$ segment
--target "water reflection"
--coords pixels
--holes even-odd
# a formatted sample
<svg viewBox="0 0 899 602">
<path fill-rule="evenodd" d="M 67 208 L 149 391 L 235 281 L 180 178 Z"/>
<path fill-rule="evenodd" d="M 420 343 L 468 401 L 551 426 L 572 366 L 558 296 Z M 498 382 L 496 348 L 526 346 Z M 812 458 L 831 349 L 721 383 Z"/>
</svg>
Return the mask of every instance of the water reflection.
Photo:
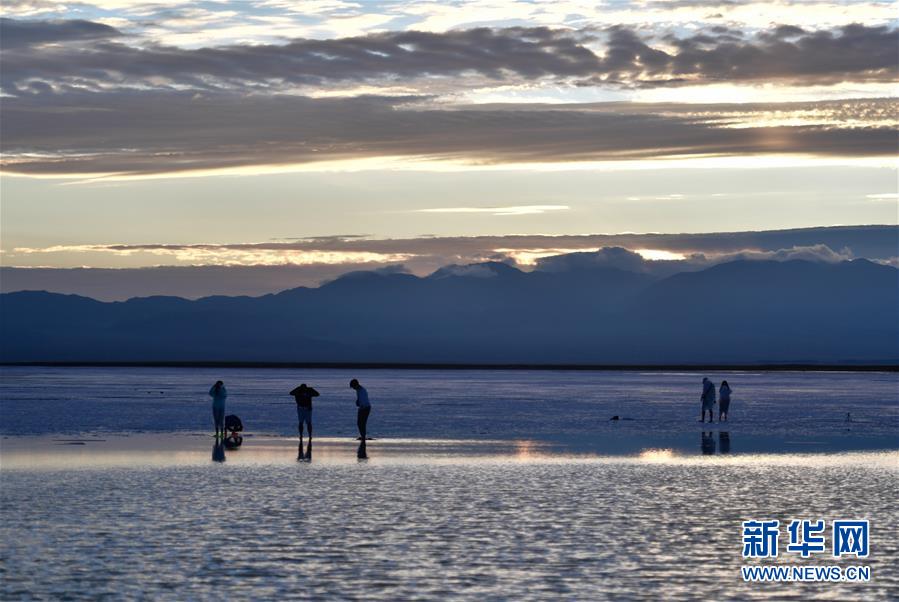
<svg viewBox="0 0 899 602">
<path fill-rule="evenodd" d="M 302 462 L 311 462 L 312 458 L 312 444 L 310 440 L 304 454 L 304 446 L 301 440 L 298 445 L 297 456 L 297 461 Z"/>
<path fill-rule="evenodd" d="M 701 439 L 701 453 L 704 455 L 714 455 L 716 448 L 716 444 L 713 432 L 702 432 Z"/>
<path fill-rule="evenodd" d="M 730 433 L 727 431 L 719 431 L 719 454 L 729 454 L 731 450 L 730 439 Z"/>
<path fill-rule="evenodd" d="M 293 460 L 298 440 L 247 438 L 241 452 L 229 454 L 226 483 L 209 475 L 208 434 L 188 439 L 198 458 L 189 467 L 171 463 L 149 470 L 138 460 L 148 452 L 128 456 L 132 464 L 115 470 L 67 471 L 62 474 L 2 470 L 1 558 L 0 599 L 100 598 L 201 600 L 225 596 L 232 599 L 356 599 L 391 601 L 409 599 L 630 599 L 711 600 L 889 599 L 899 585 L 899 554 L 887 535 L 899 517 L 894 495 L 899 454 L 764 457 L 733 455 L 719 459 L 695 456 L 695 432 L 690 432 L 691 457 L 672 457 L 669 467 L 622 456 L 512 462 L 513 449 L 483 446 L 480 453 L 502 452 L 504 456 L 462 456 L 482 442 L 378 441 L 370 466 L 357 467 L 353 457 L 357 440 L 316 441 L 317 466 L 298 470 Z M 858 508 L 883 525 L 883 537 L 868 562 L 876 576 L 870 583 L 829 583 L 824 587 L 799 587 L 794 583 L 742 583 L 739 530 L 741 517 L 770 516 L 771 510 L 796 508 L 797 500 L 823 517 L 837 517 Z M 839 473 L 840 495 L 810 495 Z M 88 446 L 47 448 L 60 455 L 91 451 Z M 593 545 L 609 538 L 609 525 L 629 525 L 615 531 L 615 546 Z M 145 437 L 150 456 L 161 448 L 158 437 Z M 757 479 L 756 467 L 781 464 Z M 223 484 L 237 497 L 223 500 Z M 140 545 L 140 562 L 134 562 L 135 543 Z M 697 508 L 702 508 L 702 526 L 695 521 Z M 438 459 L 424 454 L 443 449 Z M 328 465 L 330 452 L 340 465 Z M 416 464 L 404 463 L 415 453 Z"/>
<path fill-rule="evenodd" d="M 671 461 L 675 456 L 673 449 L 646 449 L 639 454 L 639 458 L 645 461 L 659 463 L 665 463 Z"/>
<path fill-rule="evenodd" d="M 704 432 L 701 449 L 706 448 L 710 454 L 696 453 L 695 430 L 688 438 L 664 443 L 675 443 L 609 454 L 595 448 L 587 450 L 537 442 L 489 440 L 384 439 L 378 442 L 374 456 L 370 456 L 360 441 L 347 438 L 316 438 L 316 463 L 321 465 L 354 464 L 361 459 L 381 465 L 439 464 L 552 463 L 578 464 L 583 462 L 609 464 L 644 462 L 687 464 L 720 460 L 732 465 L 808 465 L 812 463 L 863 465 L 875 463 L 894 470 L 899 464 L 899 451 L 874 450 L 865 452 L 815 453 L 786 453 L 754 452 L 752 436 L 743 435 L 747 440 L 735 449 L 730 442 L 732 432 Z M 104 441 L 93 440 L 81 446 L 60 445 L 54 438 L 8 438 L 0 441 L 0 480 L 11 470 L 87 470 L 126 466 L 167 466 L 208 465 L 210 461 L 208 434 L 178 435 L 141 434 L 125 436 L 107 436 Z M 226 461 L 236 467 L 287 465 L 306 460 L 308 449 L 299 450 L 296 438 L 259 436 L 246 438 L 239 452 L 229 451 L 217 441 L 211 458 L 216 462 Z"/>
<path fill-rule="evenodd" d="M 222 463 L 226 461 L 225 452 L 225 448 L 222 439 L 216 437 L 214 443 L 212 454 L 212 461 Z"/>
<path fill-rule="evenodd" d="M 363 438 L 360 442 L 357 451 L 357 458 L 360 460 L 367 460 L 368 458 L 365 439 Z"/>
</svg>

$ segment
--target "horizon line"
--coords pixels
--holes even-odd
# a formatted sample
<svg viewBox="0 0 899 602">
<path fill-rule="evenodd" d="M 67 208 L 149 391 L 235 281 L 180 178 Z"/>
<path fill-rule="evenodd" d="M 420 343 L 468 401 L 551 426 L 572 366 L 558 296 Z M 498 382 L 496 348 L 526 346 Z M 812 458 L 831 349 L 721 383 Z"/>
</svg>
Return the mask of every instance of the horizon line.
<svg viewBox="0 0 899 602">
<path fill-rule="evenodd" d="M 521 371 L 665 371 L 677 370 L 690 371 L 771 371 L 848 372 L 899 372 L 899 364 L 894 360 L 882 360 L 883 363 L 830 363 L 824 364 L 801 362 L 771 362 L 724 364 L 689 363 L 685 364 L 667 363 L 651 364 L 503 363 L 424 363 L 390 362 L 281 362 L 241 361 L 46 361 L 0 362 L 0 367 L 103 367 L 118 368 L 137 367 L 160 368 L 249 368 L 272 369 L 340 369 L 379 370 L 496 370 Z"/>
</svg>

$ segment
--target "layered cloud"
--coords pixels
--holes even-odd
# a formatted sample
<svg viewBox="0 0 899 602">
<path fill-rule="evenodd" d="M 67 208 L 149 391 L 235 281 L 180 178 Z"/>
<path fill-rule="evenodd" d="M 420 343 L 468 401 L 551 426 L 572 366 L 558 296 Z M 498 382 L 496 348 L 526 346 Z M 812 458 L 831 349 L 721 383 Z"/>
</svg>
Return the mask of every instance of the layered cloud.
<svg viewBox="0 0 899 602">
<path fill-rule="evenodd" d="M 326 87 L 351 83 L 385 86 L 408 85 L 423 93 L 465 81 L 464 86 L 526 83 L 543 79 L 579 85 L 660 86 L 746 81 L 779 82 L 802 85 L 843 82 L 896 81 L 899 68 L 895 59 L 899 34 L 894 26 L 851 24 L 832 30 L 807 30 L 794 26 L 779 26 L 753 35 L 719 25 L 694 34 L 649 34 L 624 26 L 577 30 L 543 27 L 473 28 L 442 32 L 392 31 L 339 39 L 294 39 L 285 44 L 250 44 L 195 48 L 164 46 L 129 39 L 110 26 L 82 21 L 22 21 L 4 18 L 0 24 L 4 54 L 2 83 L 5 93 L 27 90 L 36 82 L 53 85 L 54 89 L 162 86 L 204 89 Z"/>
<path fill-rule="evenodd" d="M 228 168 L 314 164 L 326 161 L 396 158 L 453 161 L 469 165 L 522 163 L 526 164 L 770 154 L 792 154 L 849 157 L 894 156 L 896 135 L 892 125 L 898 102 L 889 99 L 854 102 L 860 122 L 847 127 L 816 124 L 813 118 L 803 125 L 753 125 L 753 116 L 811 108 L 822 117 L 833 111 L 852 112 L 844 103 L 811 103 L 740 107 L 743 117 L 730 117 L 724 107 L 688 105 L 588 105 L 438 106 L 406 99 L 376 97 L 316 99 L 284 95 L 246 97 L 238 94 L 132 90 L 112 92 L 44 93 L 6 98 L 2 104 L 3 169 L 8 172 L 36 175 L 73 174 L 122 174 L 141 175 Z"/>
<path fill-rule="evenodd" d="M 126 19 L 120 26 L 85 20 L 27 20 L 0 18 L 0 85 L 5 96 L 0 109 L 4 172 L 34 175 L 109 175 L 140 176 L 209 170 L 264 169 L 351 161 L 454 162 L 468 165 L 559 163 L 778 154 L 871 157 L 895 155 L 896 101 L 890 99 L 748 106 L 609 104 L 470 104 L 465 96 L 489 90 L 562 89 L 575 100 L 581 90 L 639 90 L 691 86 L 755 84 L 805 86 L 888 84 L 899 80 L 899 30 L 892 24 L 845 24 L 828 29 L 779 25 L 759 30 L 716 25 L 700 29 L 622 25 L 471 27 L 438 31 L 404 28 L 339 38 L 295 38 L 277 43 L 257 41 L 195 47 L 164 44 L 147 37 L 151 26 Z M 173 12 L 172 20 L 190 17 Z"/>
</svg>

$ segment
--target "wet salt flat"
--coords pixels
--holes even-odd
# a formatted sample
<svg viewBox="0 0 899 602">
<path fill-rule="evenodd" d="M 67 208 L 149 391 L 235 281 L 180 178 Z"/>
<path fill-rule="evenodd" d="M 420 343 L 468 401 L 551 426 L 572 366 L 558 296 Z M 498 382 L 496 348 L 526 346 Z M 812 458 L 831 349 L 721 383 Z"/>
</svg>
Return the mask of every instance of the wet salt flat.
<svg viewBox="0 0 899 602">
<path fill-rule="evenodd" d="M 595 443 L 602 438 L 619 438 L 629 453 L 645 447 L 643 437 L 663 438 L 688 433 L 688 446 L 704 427 L 698 423 L 702 373 L 688 372 L 502 371 L 334 370 L 0 367 L 0 435 L 68 433 L 212 431 L 208 386 L 220 378 L 228 385 L 227 412 L 239 414 L 250 433 L 293 435 L 296 427 L 295 404 L 287 392 L 303 381 L 322 392 L 314 405 L 315 430 L 323 436 L 354 436 L 354 394 L 348 387 L 349 378 L 358 377 L 369 390 L 374 407 L 368 426 L 371 436 L 442 439 L 527 439 Z M 716 384 L 727 378 L 734 390 L 728 432 L 748 451 L 762 451 L 792 440 L 809 439 L 815 449 L 870 448 L 899 448 L 899 373 L 793 372 L 707 373 Z M 773 437 L 761 450 L 752 445 Z M 625 420 L 609 422 L 616 414 Z M 629 438 L 639 440 L 628 447 Z"/>
<path fill-rule="evenodd" d="M 662 599 L 887 600 L 899 597 L 899 458 L 896 374 L 748 373 L 727 376 L 735 390 L 731 424 L 697 424 L 699 375 L 691 373 L 355 372 L 371 392 L 374 406 L 367 460 L 357 460 L 352 401 L 345 372 L 221 371 L 2 368 L 0 386 L 0 599 L 214 599 L 219 597 L 353 599 Z M 872 555 L 864 561 L 818 555 L 804 561 L 792 553 L 754 564 L 871 566 L 870 583 L 750 584 L 740 578 L 743 519 L 870 519 Z M 249 429 L 242 449 L 215 453 L 209 420 L 208 384 L 218 376 L 230 385 L 229 410 L 240 414 Z M 297 462 L 293 406 L 273 395 L 302 378 L 323 392 L 315 407 L 316 437 L 311 461 Z M 614 413 L 633 420 L 608 421 Z"/>
</svg>

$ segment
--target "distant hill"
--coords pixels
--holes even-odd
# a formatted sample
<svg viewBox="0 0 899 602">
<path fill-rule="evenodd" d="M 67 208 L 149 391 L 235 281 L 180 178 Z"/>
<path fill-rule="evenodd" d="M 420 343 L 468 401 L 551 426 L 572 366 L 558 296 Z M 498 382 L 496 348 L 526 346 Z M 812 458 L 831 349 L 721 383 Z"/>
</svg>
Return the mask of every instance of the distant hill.
<svg viewBox="0 0 899 602">
<path fill-rule="evenodd" d="M 899 363 L 899 269 L 857 259 L 840 263 L 797 261 L 738 261 L 659 279 L 646 274 L 605 267 L 525 272 L 502 263 L 450 266 L 423 278 L 403 273 L 356 272 L 317 288 L 299 288 L 260 297 L 209 297 L 193 301 L 172 297 L 149 297 L 108 304 L 83 297 L 42 292 L 19 292 L 0 295 L 0 360 L 8 362 L 39 361 L 203 361 L 529 363 L 762 363 L 766 362 Z"/>
</svg>

